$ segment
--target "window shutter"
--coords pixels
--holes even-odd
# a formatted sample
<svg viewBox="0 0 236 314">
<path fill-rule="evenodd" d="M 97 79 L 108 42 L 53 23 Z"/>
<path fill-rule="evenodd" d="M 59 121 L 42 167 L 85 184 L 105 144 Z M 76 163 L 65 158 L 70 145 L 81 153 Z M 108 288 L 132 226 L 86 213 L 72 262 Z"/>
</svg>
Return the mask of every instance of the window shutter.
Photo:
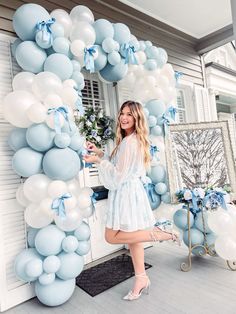
<svg viewBox="0 0 236 314">
<path fill-rule="evenodd" d="M 125 85 L 118 82 L 117 84 L 118 98 L 119 108 L 125 101 L 132 100 L 133 100 L 133 94 L 131 92 L 130 88 L 126 87 Z"/>
<path fill-rule="evenodd" d="M 210 110 L 209 97 L 207 89 L 197 85 L 195 85 L 194 88 L 194 95 L 196 112 L 197 122 L 211 121 L 211 114 Z"/>
<path fill-rule="evenodd" d="M 177 115 L 177 123 L 183 123 L 187 122 L 186 119 L 186 102 L 185 98 L 184 91 L 179 89 L 178 91 L 177 89 L 177 110 L 178 108 Z"/>
<path fill-rule="evenodd" d="M 15 276 L 13 265 L 16 255 L 26 247 L 26 234 L 24 216 L 24 209 L 17 202 L 15 198 L 17 188 L 20 184 L 20 178 L 13 170 L 11 164 L 12 157 L 14 152 L 9 147 L 7 143 L 8 135 L 13 127 L 3 119 L 2 102 L 5 95 L 12 91 L 12 77 L 21 70 L 11 56 L 10 44 L 13 39 L 4 35 L 0 35 L 0 94 L 0 240 L 0 276 L 1 280 L 0 291 L 0 311 L 3 311 L 24 301 L 34 296 L 33 288 L 28 283 L 24 283 Z"/>
<path fill-rule="evenodd" d="M 232 145 L 233 152 L 234 158 L 235 161 L 236 159 L 236 114 L 234 113 L 232 113 L 218 112 L 218 119 L 221 120 L 228 121 L 229 131 L 230 136 Z"/>
</svg>

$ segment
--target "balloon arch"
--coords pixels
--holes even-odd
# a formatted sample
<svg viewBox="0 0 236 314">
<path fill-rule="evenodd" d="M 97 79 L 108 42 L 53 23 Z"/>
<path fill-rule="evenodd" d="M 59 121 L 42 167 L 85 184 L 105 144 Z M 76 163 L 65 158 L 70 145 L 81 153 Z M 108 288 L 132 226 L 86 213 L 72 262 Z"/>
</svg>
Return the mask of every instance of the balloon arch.
<svg viewBox="0 0 236 314">
<path fill-rule="evenodd" d="M 15 260 L 15 272 L 18 277 L 27 282 L 35 282 L 36 295 L 41 302 L 49 306 L 57 306 L 67 301 L 71 296 L 75 287 L 75 277 L 79 275 L 84 265 L 83 256 L 90 251 L 90 228 L 84 220 L 92 215 L 94 210 L 94 197 L 92 189 L 87 187 L 80 187 L 76 175 L 83 168 L 82 157 L 85 139 L 81 136 L 74 122 L 73 111 L 77 110 L 83 115 L 82 98 L 81 92 L 85 85 L 81 69 L 85 69 L 91 73 L 98 73 L 99 79 L 108 84 L 119 81 L 121 86 L 124 86 L 130 90 L 133 100 L 140 101 L 143 105 L 150 129 L 150 136 L 152 143 L 151 150 L 153 157 L 151 170 L 147 178 L 147 188 L 152 208 L 156 209 L 162 201 L 169 204 L 170 197 L 166 175 L 163 137 L 170 121 L 174 119 L 176 92 L 175 88 L 176 80 L 175 73 L 171 65 L 167 63 L 167 54 L 165 50 L 155 46 L 149 41 L 138 41 L 125 24 L 117 23 L 113 24 L 104 19 L 95 20 L 90 9 L 82 5 L 75 6 L 69 14 L 60 8 L 49 13 L 40 5 L 29 3 L 18 8 L 13 17 L 13 27 L 19 38 L 12 44 L 12 52 L 23 71 L 16 75 L 13 80 L 13 91 L 5 97 L 3 107 L 5 119 L 15 127 L 9 135 L 9 145 L 15 152 L 12 163 L 15 172 L 26 179 L 17 190 L 16 199 L 25 209 L 25 220 L 28 226 L 28 248 L 21 252 Z M 155 152 L 159 152 L 158 158 Z"/>
</svg>

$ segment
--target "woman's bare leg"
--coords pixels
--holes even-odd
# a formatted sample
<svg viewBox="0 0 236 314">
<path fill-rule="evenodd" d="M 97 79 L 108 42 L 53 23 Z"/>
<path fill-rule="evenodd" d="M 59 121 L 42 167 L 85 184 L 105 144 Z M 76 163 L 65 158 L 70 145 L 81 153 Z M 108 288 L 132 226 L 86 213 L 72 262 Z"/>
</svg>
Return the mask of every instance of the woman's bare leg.
<svg viewBox="0 0 236 314">
<path fill-rule="evenodd" d="M 125 232 L 123 231 L 106 228 L 105 234 L 105 238 L 108 243 L 115 244 L 129 244 L 145 242 L 162 241 L 168 240 L 172 239 L 172 235 L 168 233 L 162 231 L 154 230 L 156 231 L 150 230 L 140 230 L 132 232 Z"/>
<path fill-rule="evenodd" d="M 132 259 L 133 267 L 134 265 L 134 270 L 136 275 L 143 274 L 143 276 L 146 272 L 145 273 L 144 256 L 144 251 L 143 244 L 141 243 L 132 243 L 134 244 L 129 244 L 129 248 Z M 137 295 L 139 294 L 141 289 L 146 286 L 148 278 L 146 277 L 135 277 L 135 279 L 134 286 L 132 290 L 133 294 Z"/>
</svg>

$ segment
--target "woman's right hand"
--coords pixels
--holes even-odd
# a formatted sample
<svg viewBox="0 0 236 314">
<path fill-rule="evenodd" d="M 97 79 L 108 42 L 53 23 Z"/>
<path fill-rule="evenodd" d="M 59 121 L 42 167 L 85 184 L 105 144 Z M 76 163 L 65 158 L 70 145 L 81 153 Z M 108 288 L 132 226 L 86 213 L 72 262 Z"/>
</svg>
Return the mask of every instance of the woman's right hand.
<svg viewBox="0 0 236 314">
<path fill-rule="evenodd" d="M 100 157 L 104 156 L 103 155 L 103 151 L 96 147 L 97 146 L 93 143 L 88 141 L 86 143 L 86 147 L 88 151 L 93 152 L 99 156 Z"/>
</svg>

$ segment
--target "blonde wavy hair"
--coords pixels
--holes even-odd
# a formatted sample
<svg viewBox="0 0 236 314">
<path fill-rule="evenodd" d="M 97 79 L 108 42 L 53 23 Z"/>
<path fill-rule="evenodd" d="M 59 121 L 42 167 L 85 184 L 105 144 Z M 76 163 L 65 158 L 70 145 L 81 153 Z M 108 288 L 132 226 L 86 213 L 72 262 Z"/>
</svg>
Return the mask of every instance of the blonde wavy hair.
<svg viewBox="0 0 236 314">
<path fill-rule="evenodd" d="M 125 107 L 129 108 L 131 113 L 134 118 L 134 131 L 136 132 L 138 141 L 139 141 L 142 153 L 143 153 L 144 159 L 144 164 L 146 168 L 149 168 L 150 164 L 151 157 L 150 154 L 150 143 L 148 139 L 149 129 L 146 120 L 142 105 L 138 102 L 132 101 L 130 100 L 123 103 L 118 113 L 117 123 L 116 128 L 116 145 L 112 152 L 111 157 L 112 158 L 117 152 L 118 147 L 122 140 L 125 136 L 125 132 L 121 127 L 120 118 L 122 111 Z"/>
</svg>

